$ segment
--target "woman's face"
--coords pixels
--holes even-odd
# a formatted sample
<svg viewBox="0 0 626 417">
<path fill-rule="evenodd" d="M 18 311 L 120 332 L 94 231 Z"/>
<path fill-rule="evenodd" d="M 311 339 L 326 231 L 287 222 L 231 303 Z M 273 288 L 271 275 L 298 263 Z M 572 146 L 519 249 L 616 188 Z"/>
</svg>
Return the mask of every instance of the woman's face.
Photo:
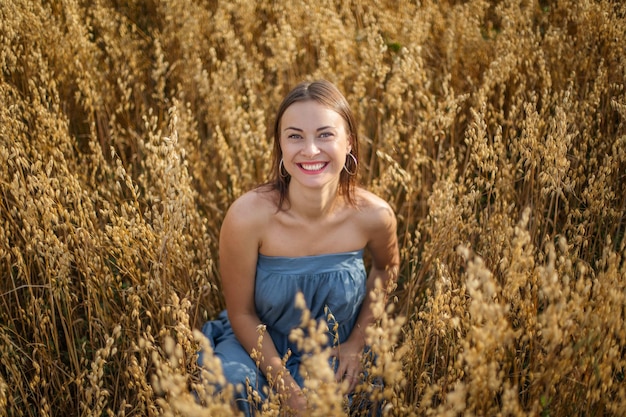
<svg viewBox="0 0 626 417">
<path fill-rule="evenodd" d="M 327 184 L 338 183 L 340 173 L 344 166 L 347 155 L 351 149 L 349 136 L 345 120 L 336 112 L 313 100 L 308 100 L 295 103 L 288 107 L 281 118 L 280 127 L 280 143 L 283 155 L 283 163 L 286 170 L 291 176 L 291 182 L 295 181 L 307 187 L 320 187 Z"/>
</svg>

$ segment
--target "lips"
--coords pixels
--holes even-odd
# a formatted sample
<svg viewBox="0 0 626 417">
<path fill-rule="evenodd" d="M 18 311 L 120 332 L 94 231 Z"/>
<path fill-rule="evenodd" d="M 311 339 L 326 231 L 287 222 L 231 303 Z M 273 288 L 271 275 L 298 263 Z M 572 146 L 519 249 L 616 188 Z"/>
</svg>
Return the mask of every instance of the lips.
<svg viewBox="0 0 626 417">
<path fill-rule="evenodd" d="M 327 162 L 316 162 L 314 163 L 299 163 L 298 166 L 305 171 L 312 172 L 316 172 L 322 170 L 327 164 Z"/>
</svg>

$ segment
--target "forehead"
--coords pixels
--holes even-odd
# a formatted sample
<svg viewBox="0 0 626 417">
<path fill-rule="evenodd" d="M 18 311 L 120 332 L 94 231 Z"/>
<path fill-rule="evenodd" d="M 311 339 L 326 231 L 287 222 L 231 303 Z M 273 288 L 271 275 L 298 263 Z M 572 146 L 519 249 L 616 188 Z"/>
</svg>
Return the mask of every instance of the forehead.
<svg viewBox="0 0 626 417">
<path fill-rule="evenodd" d="M 329 107 L 323 104 L 313 100 L 308 100 L 293 103 L 286 109 L 281 118 L 281 128 L 296 127 L 303 129 L 308 127 L 316 129 L 323 126 L 333 127 L 337 128 L 346 127 L 346 123 L 342 116 L 337 112 Z"/>
</svg>

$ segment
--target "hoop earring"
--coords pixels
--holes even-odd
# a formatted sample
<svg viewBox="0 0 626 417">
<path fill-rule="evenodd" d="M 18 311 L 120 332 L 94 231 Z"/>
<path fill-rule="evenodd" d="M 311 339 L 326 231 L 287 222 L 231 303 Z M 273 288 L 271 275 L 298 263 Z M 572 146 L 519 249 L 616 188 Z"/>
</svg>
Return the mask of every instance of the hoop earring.
<svg viewBox="0 0 626 417">
<path fill-rule="evenodd" d="M 354 170 L 351 172 L 352 171 L 348 170 L 347 165 L 348 160 L 346 157 L 346 163 L 343 168 L 350 176 L 352 176 L 356 175 L 358 163 L 356 158 L 352 153 L 348 153 L 347 156 L 349 156 L 352 158 L 354 165 Z"/>
<path fill-rule="evenodd" d="M 289 174 L 284 167 L 284 163 L 282 157 L 279 163 L 279 173 L 280 177 L 285 178 L 289 177 Z M 283 169 L 285 172 L 285 174 L 283 174 Z"/>
</svg>

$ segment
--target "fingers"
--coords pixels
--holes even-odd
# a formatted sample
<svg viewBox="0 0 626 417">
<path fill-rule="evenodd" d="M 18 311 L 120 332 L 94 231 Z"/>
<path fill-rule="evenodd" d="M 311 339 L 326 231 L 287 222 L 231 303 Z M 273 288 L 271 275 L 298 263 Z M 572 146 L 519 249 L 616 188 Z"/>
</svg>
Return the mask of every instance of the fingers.
<svg viewBox="0 0 626 417">
<path fill-rule="evenodd" d="M 347 381 L 349 384 L 349 388 L 348 392 L 351 392 L 353 390 L 360 378 L 360 369 L 357 367 L 352 368 L 347 366 L 340 366 L 335 374 L 335 380 L 338 382 Z"/>
<path fill-rule="evenodd" d="M 347 372 L 347 366 L 345 365 L 342 366 L 342 363 L 340 362 L 336 372 L 335 373 L 335 379 L 337 382 L 341 382 L 344 378 Z"/>
<path fill-rule="evenodd" d="M 349 387 L 348 389 L 348 393 L 349 393 L 353 392 L 360 378 L 357 376 L 352 376 L 350 379 Z"/>
<path fill-rule="evenodd" d="M 336 359 L 338 361 L 334 379 L 338 382 L 347 382 L 347 393 L 351 393 L 362 378 L 361 372 L 362 370 L 361 356 L 354 354 L 346 354 L 345 352 L 341 352 L 336 348 L 332 348 L 330 356 Z"/>
<path fill-rule="evenodd" d="M 349 393 L 353 391 L 361 378 L 360 377 L 360 373 L 356 370 L 351 373 L 350 372 L 346 372 L 344 379 L 348 382 L 348 388 L 347 392 Z"/>
<path fill-rule="evenodd" d="M 339 368 L 335 376 L 337 382 L 348 381 L 348 392 L 350 392 L 354 389 L 358 382 L 362 379 L 361 368 L 357 366 L 346 366 L 343 368 Z"/>
</svg>

